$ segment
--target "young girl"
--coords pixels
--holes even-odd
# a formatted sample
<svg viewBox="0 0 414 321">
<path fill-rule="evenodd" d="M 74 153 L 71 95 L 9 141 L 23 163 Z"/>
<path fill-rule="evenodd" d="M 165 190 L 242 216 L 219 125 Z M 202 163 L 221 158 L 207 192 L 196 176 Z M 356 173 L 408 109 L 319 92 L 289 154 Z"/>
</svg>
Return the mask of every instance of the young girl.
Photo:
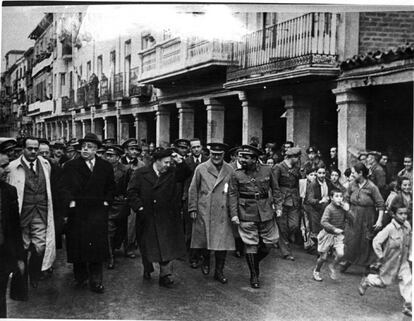
<svg viewBox="0 0 414 321">
<path fill-rule="evenodd" d="M 409 261 L 411 258 L 410 252 L 411 238 L 411 227 L 407 220 L 409 210 L 404 204 L 402 200 L 397 196 L 394 200 L 391 209 L 393 216 L 392 221 L 381 231 L 377 235 L 373 241 L 373 248 L 378 258 L 378 264 L 380 267 L 379 274 L 368 274 L 368 276 L 362 278 L 358 288 L 360 295 L 364 295 L 368 287 L 375 287 L 384 288 L 398 279 L 400 291 L 400 293 L 404 300 L 403 313 L 411 316 L 412 307 L 411 290 L 412 279 Z"/>
</svg>

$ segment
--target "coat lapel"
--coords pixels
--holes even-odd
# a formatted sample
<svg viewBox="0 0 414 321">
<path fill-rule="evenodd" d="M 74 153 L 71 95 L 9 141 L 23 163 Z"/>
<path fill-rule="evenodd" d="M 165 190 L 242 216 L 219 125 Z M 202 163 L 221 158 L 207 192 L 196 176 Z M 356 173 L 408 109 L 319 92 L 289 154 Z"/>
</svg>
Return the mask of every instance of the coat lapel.
<svg viewBox="0 0 414 321">
<path fill-rule="evenodd" d="M 218 178 L 217 178 L 213 188 L 213 190 L 223 181 L 230 172 L 229 168 L 226 163 L 223 163 L 222 167 L 219 173 Z"/>
<path fill-rule="evenodd" d="M 149 166 L 148 166 L 146 171 L 143 173 L 143 177 L 153 186 L 155 186 L 157 182 L 158 178 L 153 169 Z"/>
<path fill-rule="evenodd" d="M 213 175 L 216 180 L 217 180 L 217 179 L 219 175 L 219 173 L 216 167 L 212 164 L 211 160 L 210 160 L 206 162 L 207 170 L 211 175 Z"/>
</svg>

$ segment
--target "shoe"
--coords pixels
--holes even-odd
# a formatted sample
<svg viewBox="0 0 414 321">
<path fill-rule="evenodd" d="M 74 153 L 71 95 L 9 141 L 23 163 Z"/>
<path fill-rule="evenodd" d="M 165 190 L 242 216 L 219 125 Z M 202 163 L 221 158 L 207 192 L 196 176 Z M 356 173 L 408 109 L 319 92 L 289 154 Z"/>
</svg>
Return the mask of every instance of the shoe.
<svg viewBox="0 0 414 321">
<path fill-rule="evenodd" d="M 406 307 L 403 307 L 402 313 L 410 317 L 412 316 L 412 310 L 408 307 L 404 306 Z"/>
<path fill-rule="evenodd" d="M 159 285 L 163 287 L 170 288 L 173 286 L 174 282 L 170 275 L 165 275 L 167 276 L 161 277 L 159 279 Z"/>
<path fill-rule="evenodd" d="M 347 262 L 345 263 L 339 264 L 339 272 L 341 273 L 345 273 L 350 266 L 351 264 Z"/>
<path fill-rule="evenodd" d="M 295 261 L 295 258 L 291 255 L 286 255 L 282 257 L 284 258 L 282 259 L 293 261 Z"/>
<path fill-rule="evenodd" d="M 136 254 L 132 252 L 127 252 L 126 255 L 126 257 L 134 259 L 135 257 L 136 259 Z"/>
<path fill-rule="evenodd" d="M 104 286 L 101 284 L 91 284 L 90 286 L 90 290 L 93 292 L 101 294 L 104 293 Z"/>
<path fill-rule="evenodd" d="M 201 265 L 201 271 L 203 275 L 208 275 L 210 272 L 210 253 L 207 249 L 206 251 L 207 252 L 203 254 L 203 259 Z"/>
<path fill-rule="evenodd" d="M 223 284 L 229 283 L 228 282 L 227 277 L 226 279 L 222 272 L 220 272 L 216 271 L 214 275 L 214 280 L 216 280 Z"/>
<path fill-rule="evenodd" d="M 205 265 L 204 262 L 201 266 L 201 270 L 203 275 L 208 275 L 210 272 L 210 267 L 209 265 Z"/>
<path fill-rule="evenodd" d="M 151 274 L 150 272 L 144 271 L 143 275 L 143 279 L 146 280 L 150 280 L 152 279 Z"/>
<path fill-rule="evenodd" d="M 320 277 L 320 272 L 317 272 L 315 269 L 313 272 L 313 278 L 315 281 L 322 282 L 323 280 L 321 276 Z"/>
<path fill-rule="evenodd" d="M 113 258 L 110 258 L 108 263 L 107 268 L 111 270 L 115 268 L 115 263 Z"/>
<path fill-rule="evenodd" d="M 365 294 L 368 287 L 368 285 L 366 283 L 366 279 L 367 278 L 363 277 L 360 282 L 360 283 L 358 287 L 358 291 L 361 296 L 363 296 Z"/>
<path fill-rule="evenodd" d="M 337 271 L 333 265 L 334 264 L 329 264 L 328 267 L 329 271 L 329 275 L 332 280 L 337 280 L 338 278 Z"/>
<path fill-rule="evenodd" d="M 194 261 L 192 262 L 190 262 L 190 267 L 194 269 L 197 269 L 198 267 L 198 263 Z"/>
</svg>

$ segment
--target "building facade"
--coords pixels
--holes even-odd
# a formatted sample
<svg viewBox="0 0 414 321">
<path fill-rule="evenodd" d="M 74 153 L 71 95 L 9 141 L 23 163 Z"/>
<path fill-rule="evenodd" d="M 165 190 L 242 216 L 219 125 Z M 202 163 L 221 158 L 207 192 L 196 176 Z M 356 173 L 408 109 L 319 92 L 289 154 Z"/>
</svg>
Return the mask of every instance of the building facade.
<svg viewBox="0 0 414 321">
<path fill-rule="evenodd" d="M 115 138 L 121 143 L 129 137 L 135 137 L 144 142 L 154 142 L 159 146 L 180 138 L 199 137 L 203 143 L 223 141 L 233 145 L 258 141 L 262 144 L 273 142 L 280 146 L 285 140 L 290 140 L 303 149 L 315 144 L 326 156 L 331 146 L 338 146 L 340 170 L 352 165 L 361 150 L 378 149 L 397 159 L 412 149 L 414 11 L 380 11 L 375 12 L 301 12 L 289 13 L 259 12 L 234 14 L 243 24 L 246 34 L 237 41 L 214 40 L 177 36 L 168 31 L 142 29 L 107 40 L 82 39 L 78 33 L 83 18 L 81 14 L 47 14 L 30 35 L 35 41 L 32 74 L 35 102 L 28 105 L 32 133 L 52 140 L 78 138 L 91 130 L 101 138 Z M 67 27 L 67 19 L 77 22 Z M 397 133 L 400 127 L 405 129 L 403 134 Z"/>
</svg>

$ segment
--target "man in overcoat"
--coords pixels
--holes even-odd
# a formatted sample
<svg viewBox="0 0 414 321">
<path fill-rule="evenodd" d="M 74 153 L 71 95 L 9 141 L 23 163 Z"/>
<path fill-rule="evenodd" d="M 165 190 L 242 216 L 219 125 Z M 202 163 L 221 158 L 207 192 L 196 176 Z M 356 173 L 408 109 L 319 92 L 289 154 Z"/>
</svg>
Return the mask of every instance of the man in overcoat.
<svg viewBox="0 0 414 321">
<path fill-rule="evenodd" d="M 200 255 L 199 251 L 190 248 L 192 232 L 192 227 L 193 223 L 190 217 L 188 209 L 188 192 L 194 172 L 197 166 L 209 160 L 210 159 L 202 154 L 202 147 L 200 139 L 196 138 L 192 138 L 190 142 L 191 155 L 184 160 L 193 174 L 184 182 L 184 186 L 182 195 L 183 205 L 183 217 L 185 238 L 187 249 L 189 249 L 189 256 L 190 266 L 193 268 L 197 268 L 199 265 Z"/>
<path fill-rule="evenodd" d="M 221 143 L 209 143 L 211 156 L 209 160 L 195 168 L 195 172 L 189 189 L 188 208 L 191 217 L 194 221 L 191 243 L 191 248 L 202 249 L 203 262 L 201 266 L 201 270 L 204 275 L 209 274 L 210 268 L 210 251 L 215 251 L 215 268 L 214 279 L 224 284 L 228 282 L 223 273 L 226 255 L 226 251 L 235 249 L 232 225 L 230 218 L 228 202 L 228 192 L 230 176 L 234 169 L 228 163 L 224 162 L 224 153 L 228 146 Z"/>
<path fill-rule="evenodd" d="M 56 255 L 54 219 L 51 182 L 51 165 L 45 158 L 37 155 L 39 148 L 39 142 L 38 138 L 28 137 L 23 140 L 23 155 L 11 162 L 9 166 L 9 171 L 8 182 L 17 189 L 23 244 L 28 256 L 28 273 L 32 287 L 37 288 L 39 280 L 41 276 L 41 271 L 45 271 L 52 267 Z"/>
<path fill-rule="evenodd" d="M 18 201 L 16 188 L 5 182 L 8 172 L 9 159 L 6 153 L 0 143 L 0 318 L 7 318 L 6 295 L 7 286 L 10 273 L 14 271 L 18 268 L 23 275 L 24 269 L 25 252 L 23 246 L 19 214 Z"/>
<path fill-rule="evenodd" d="M 182 222 L 178 211 L 179 207 L 176 196 L 177 182 L 183 182 L 192 172 L 179 156 L 172 159 L 173 150 L 169 149 L 158 148 L 153 153 L 153 163 L 149 166 L 135 170 L 128 185 L 127 193 L 130 206 L 140 217 L 140 222 L 142 226 L 141 242 L 143 254 L 150 262 L 159 263 L 160 269 L 159 285 L 165 287 L 171 287 L 174 282 L 172 278 L 172 260 L 179 258 L 186 254 Z M 150 271 L 146 271 L 144 266 L 144 279 L 150 279 Z M 172 162 L 177 162 L 177 166 L 172 166 Z"/>
<path fill-rule="evenodd" d="M 67 259 L 69 263 L 73 263 L 74 276 L 78 286 L 83 288 L 88 278 L 90 288 L 93 292 L 100 293 L 104 292 L 102 264 L 108 257 L 108 210 L 113 200 L 115 189 L 114 172 L 110 163 L 96 156 L 96 152 L 101 143 L 95 134 L 87 133 L 83 139 L 79 140 L 81 147 L 81 157 L 65 163 L 62 178 L 62 187 L 68 215 L 66 236 L 67 242 Z"/>
</svg>

